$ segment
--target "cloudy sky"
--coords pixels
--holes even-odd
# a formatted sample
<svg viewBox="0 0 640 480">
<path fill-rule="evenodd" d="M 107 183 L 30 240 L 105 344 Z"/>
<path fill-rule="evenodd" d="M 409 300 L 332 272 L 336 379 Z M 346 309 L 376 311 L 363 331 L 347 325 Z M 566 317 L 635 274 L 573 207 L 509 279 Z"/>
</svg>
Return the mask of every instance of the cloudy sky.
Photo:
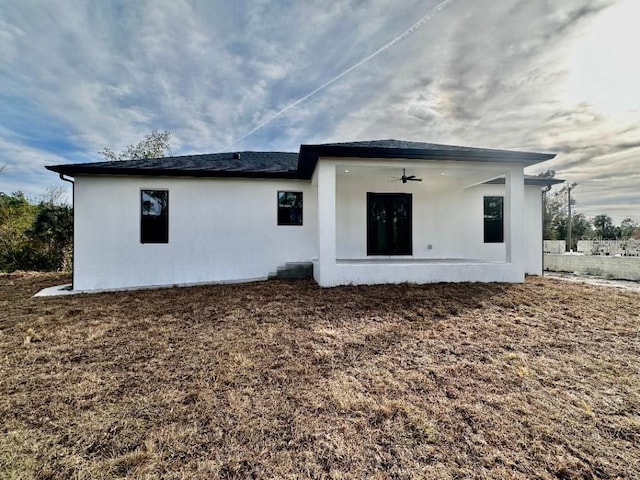
<svg viewBox="0 0 640 480">
<path fill-rule="evenodd" d="M 158 0 L 148 1 L 4 0 L 0 5 L 0 163 L 8 166 L 0 181 L 0 191 L 21 190 L 34 197 L 60 180 L 43 165 L 101 160 L 98 151 L 107 146 L 117 151 L 155 129 L 172 131 L 173 154 L 200 153 L 247 149 L 297 151 L 301 143 L 390 138 L 487 147 L 559 152 L 557 158 L 527 173 L 553 168 L 559 176 L 576 183 L 577 210 L 589 216 L 606 212 L 617 222 L 629 216 L 640 222 L 640 66 L 638 59 L 640 4 L 639 0 L 320 0 L 309 2 L 286 0 Z"/>
</svg>

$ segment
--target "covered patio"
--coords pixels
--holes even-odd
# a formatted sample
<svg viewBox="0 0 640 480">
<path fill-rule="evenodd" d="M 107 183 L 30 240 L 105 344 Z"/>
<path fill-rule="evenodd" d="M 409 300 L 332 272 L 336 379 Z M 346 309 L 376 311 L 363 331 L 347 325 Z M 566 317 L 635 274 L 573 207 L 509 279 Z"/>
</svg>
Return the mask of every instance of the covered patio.
<svg viewBox="0 0 640 480">
<path fill-rule="evenodd" d="M 524 166 L 539 162 L 538 154 L 464 152 L 449 153 L 417 151 L 405 152 L 406 156 L 369 158 L 336 155 L 337 151 L 331 155 L 319 155 L 312 180 L 318 191 L 318 258 L 314 260 L 314 277 L 322 287 L 350 284 L 460 282 L 524 282 L 525 273 L 538 273 L 526 265 L 527 245 L 541 240 L 540 186 L 527 193 L 535 198 L 525 200 Z M 487 242 L 483 235 L 486 213 L 483 209 L 483 199 L 501 197 L 502 237 L 499 242 Z M 374 199 L 385 196 L 408 199 L 395 210 L 402 211 L 406 240 L 396 243 L 401 216 L 383 208 L 383 221 L 376 224 L 376 213 L 371 213 Z M 538 211 L 537 218 L 532 218 L 524 203 L 532 203 Z M 403 172 L 422 181 L 402 181 Z M 381 229 L 386 237 L 382 243 L 375 238 Z M 531 229 L 526 226 L 531 221 L 536 222 Z M 538 237 L 531 240 L 532 233 Z"/>
</svg>

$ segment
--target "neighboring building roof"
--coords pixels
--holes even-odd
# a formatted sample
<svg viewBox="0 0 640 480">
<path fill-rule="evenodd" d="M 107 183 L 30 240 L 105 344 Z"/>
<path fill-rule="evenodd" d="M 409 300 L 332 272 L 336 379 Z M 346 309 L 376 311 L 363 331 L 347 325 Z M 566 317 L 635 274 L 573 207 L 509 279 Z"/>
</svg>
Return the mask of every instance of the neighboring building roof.
<svg viewBox="0 0 640 480">
<path fill-rule="evenodd" d="M 310 179 L 320 156 L 359 158 L 401 158 L 434 161 L 442 160 L 453 161 L 520 163 L 526 166 L 554 158 L 556 154 L 511 151 L 394 140 L 376 140 L 372 141 L 321 144 L 317 145 L 301 145 L 299 153 L 275 152 L 245 152 L 179 156 L 154 159 L 72 164 L 47 166 L 49 170 L 69 176 L 81 174 L 120 175 L 201 176 L 214 177 L 285 178 Z"/>
</svg>

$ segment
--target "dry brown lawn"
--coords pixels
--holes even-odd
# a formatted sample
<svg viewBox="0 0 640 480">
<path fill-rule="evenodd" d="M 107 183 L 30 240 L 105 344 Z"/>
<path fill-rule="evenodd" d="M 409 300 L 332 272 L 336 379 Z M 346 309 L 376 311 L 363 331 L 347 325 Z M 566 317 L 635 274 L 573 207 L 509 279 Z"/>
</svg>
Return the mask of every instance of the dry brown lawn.
<svg viewBox="0 0 640 480">
<path fill-rule="evenodd" d="M 288 281 L 36 299 L 30 297 L 40 288 L 69 281 L 66 276 L 45 274 L 0 275 L 0 478 L 66 479 L 141 478 L 159 479 L 262 478 L 454 479 L 469 478 L 640 479 L 640 293 L 532 277 L 524 285 L 468 284 L 409 285 L 321 289 L 310 281 Z"/>
</svg>

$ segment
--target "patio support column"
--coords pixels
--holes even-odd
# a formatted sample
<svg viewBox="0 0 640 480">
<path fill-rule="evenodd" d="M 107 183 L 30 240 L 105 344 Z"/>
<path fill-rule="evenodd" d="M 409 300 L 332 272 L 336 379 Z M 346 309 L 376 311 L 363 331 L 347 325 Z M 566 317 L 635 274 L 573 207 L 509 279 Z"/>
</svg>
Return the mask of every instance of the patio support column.
<svg viewBox="0 0 640 480">
<path fill-rule="evenodd" d="M 335 270 L 336 260 L 336 168 L 334 162 L 323 160 L 319 160 L 317 166 L 318 202 L 318 239 L 319 243 L 318 248 L 318 261 L 319 271 L 316 279 L 320 286 L 332 286 L 334 283 L 333 274 Z"/>
<path fill-rule="evenodd" d="M 524 210 L 524 178 L 523 167 L 519 166 L 514 166 L 507 171 L 505 177 L 504 222 L 504 235 L 506 254 L 506 262 L 512 264 L 512 273 L 514 277 L 513 281 L 524 282 Z"/>
</svg>

